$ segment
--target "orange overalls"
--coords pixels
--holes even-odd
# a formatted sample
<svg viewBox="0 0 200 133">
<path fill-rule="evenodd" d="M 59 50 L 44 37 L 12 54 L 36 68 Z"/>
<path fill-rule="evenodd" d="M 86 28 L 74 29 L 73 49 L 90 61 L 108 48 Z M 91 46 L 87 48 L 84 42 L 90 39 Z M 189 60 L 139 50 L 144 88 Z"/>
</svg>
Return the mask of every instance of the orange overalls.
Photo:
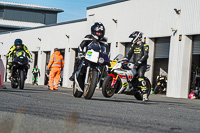
<svg viewBox="0 0 200 133">
<path fill-rule="evenodd" d="M 61 71 L 62 70 L 63 70 L 64 65 L 64 61 L 62 56 L 59 51 L 55 51 L 52 55 L 49 61 L 48 68 L 49 69 L 51 68 L 49 76 L 49 84 L 50 90 L 58 90 L 58 86 L 60 79 L 61 73 L 60 75 Z M 54 83 L 54 77 L 55 79 L 55 86 Z"/>
</svg>

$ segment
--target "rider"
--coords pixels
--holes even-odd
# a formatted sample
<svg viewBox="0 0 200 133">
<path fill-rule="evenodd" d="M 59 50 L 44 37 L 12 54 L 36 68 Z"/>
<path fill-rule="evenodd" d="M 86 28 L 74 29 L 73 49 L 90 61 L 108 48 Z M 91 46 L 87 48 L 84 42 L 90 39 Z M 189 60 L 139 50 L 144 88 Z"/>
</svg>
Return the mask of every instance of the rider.
<svg viewBox="0 0 200 133">
<path fill-rule="evenodd" d="M 40 71 L 37 65 L 36 65 L 34 69 L 32 70 L 33 76 L 33 86 L 35 82 L 36 84 L 37 86 L 38 84 L 38 73 L 40 78 Z"/>
<path fill-rule="evenodd" d="M 85 36 L 84 40 L 81 43 L 78 48 L 78 57 L 80 58 L 76 58 L 74 68 L 74 73 L 73 71 L 71 78 L 70 76 L 69 80 L 74 81 L 74 76 L 76 71 L 77 71 L 80 64 L 82 62 L 80 57 L 85 54 L 83 53 L 87 51 L 88 50 L 84 51 L 85 46 L 87 48 L 88 45 L 92 42 L 98 42 L 102 45 L 108 46 L 107 45 L 107 39 L 104 37 L 105 33 L 105 28 L 103 24 L 99 22 L 96 22 L 91 28 L 91 34 Z"/>
<path fill-rule="evenodd" d="M 134 65 L 136 69 L 138 75 L 139 85 L 141 89 L 143 92 L 143 101 L 147 101 L 148 100 L 147 91 L 146 81 L 144 79 L 144 75 L 146 71 L 147 66 L 147 62 L 149 50 L 149 45 L 143 42 L 142 41 L 142 37 L 143 33 L 139 31 L 135 31 L 128 37 L 133 39 L 132 42 L 134 44 L 132 44 L 127 56 L 127 59 L 130 60 L 133 54 L 133 59 Z"/>
<path fill-rule="evenodd" d="M 13 61 L 15 54 L 17 50 L 21 50 L 25 51 L 25 52 L 28 56 L 30 61 L 32 62 L 32 56 L 30 52 L 24 44 L 23 44 L 21 39 L 16 39 L 14 42 L 14 44 L 10 49 L 6 56 L 7 57 L 11 59 L 13 60 L 11 61 Z M 9 67 L 8 68 L 9 74 L 10 72 L 12 71 L 10 71 L 13 64 L 14 63 L 10 62 L 8 64 Z M 12 77 L 14 73 L 14 72 L 13 70 L 11 74 Z M 26 70 L 26 74 L 27 72 L 29 70 Z"/>
</svg>

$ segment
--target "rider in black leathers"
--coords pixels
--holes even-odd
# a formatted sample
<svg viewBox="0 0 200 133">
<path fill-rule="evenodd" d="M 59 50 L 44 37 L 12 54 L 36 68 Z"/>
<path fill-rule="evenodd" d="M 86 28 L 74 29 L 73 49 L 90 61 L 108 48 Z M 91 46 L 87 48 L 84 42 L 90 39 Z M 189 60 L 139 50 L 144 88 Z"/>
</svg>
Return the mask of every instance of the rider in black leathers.
<svg viewBox="0 0 200 133">
<path fill-rule="evenodd" d="M 133 38 L 131 47 L 128 53 L 127 58 L 129 60 L 131 59 L 132 55 L 134 56 L 133 60 L 135 68 L 136 68 L 137 72 L 139 79 L 138 77 L 139 83 L 139 87 L 140 85 L 142 92 L 143 90 L 143 101 L 147 101 L 148 100 L 147 93 L 146 81 L 144 79 L 144 75 L 146 71 L 147 66 L 147 62 L 149 50 L 149 48 L 148 44 L 147 44 L 143 42 L 142 41 L 142 35 L 144 34 L 138 31 L 136 31 L 132 33 L 129 37 L 129 38 Z"/>
<path fill-rule="evenodd" d="M 74 66 L 74 73 L 73 71 L 71 78 L 70 76 L 69 80 L 74 81 L 74 77 L 75 73 L 78 69 L 80 64 L 81 64 L 82 61 L 80 57 L 83 55 L 85 54 L 83 53 L 87 51 L 87 49 L 84 52 L 84 48 L 87 48 L 87 47 L 91 42 L 95 42 L 93 43 L 97 42 L 101 44 L 99 45 L 103 45 L 107 46 L 107 39 L 104 37 L 105 33 L 105 28 L 103 24 L 99 22 L 96 22 L 91 28 L 91 34 L 85 36 L 84 40 L 81 43 L 78 48 L 78 57 L 80 58 L 76 58 Z"/>
</svg>

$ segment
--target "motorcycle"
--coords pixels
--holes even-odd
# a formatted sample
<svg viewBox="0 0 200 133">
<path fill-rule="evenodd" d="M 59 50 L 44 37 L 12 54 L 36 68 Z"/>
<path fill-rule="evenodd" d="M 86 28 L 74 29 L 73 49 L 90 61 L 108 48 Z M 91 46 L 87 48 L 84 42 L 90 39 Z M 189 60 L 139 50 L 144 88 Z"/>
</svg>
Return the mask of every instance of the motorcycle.
<svg viewBox="0 0 200 133">
<path fill-rule="evenodd" d="M 160 75 L 162 76 L 157 76 L 157 80 L 156 81 L 157 83 L 154 89 L 153 90 L 154 95 L 155 94 L 162 93 L 166 93 L 167 83 L 167 76 L 164 76 Z"/>
<path fill-rule="evenodd" d="M 25 52 L 23 50 L 19 50 L 17 51 L 16 51 L 13 62 L 13 67 L 12 65 L 11 71 L 14 71 L 14 74 L 12 76 L 14 77 L 11 77 L 11 87 L 14 88 L 18 88 L 18 85 L 20 89 L 24 89 L 24 84 L 26 79 L 27 71 L 29 67 L 28 65 L 29 61 L 27 57 Z"/>
<path fill-rule="evenodd" d="M 102 92 L 104 96 L 105 97 L 109 98 L 113 96 L 115 93 L 118 94 L 134 95 L 137 100 L 143 100 L 143 92 L 142 92 L 140 87 L 139 86 L 138 75 L 137 77 L 136 69 L 131 70 L 130 68 L 134 68 L 134 64 L 133 63 L 129 63 L 125 60 L 121 60 L 125 57 L 124 56 L 120 54 L 118 55 L 117 55 L 111 63 L 111 67 L 109 67 L 108 73 L 109 73 L 107 77 L 105 79 L 102 86 Z M 147 88 L 147 92 L 148 96 L 150 95 L 151 87 L 151 85 L 149 79 L 145 77 L 146 84 Z M 150 68 L 150 67 L 148 64 L 147 68 L 147 72 Z"/>
<path fill-rule="evenodd" d="M 88 45 L 87 50 L 85 55 L 81 57 L 82 59 L 81 65 L 79 65 L 79 69 L 78 70 L 75 74 L 75 81 L 73 89 L 73 96 L 78 98 L 82 97 L 83 93 L 85 99 L 91 99 L 94 93 L 96 87 L 105 69 L 105 66 L 110 64 L 110 61 L 107 53 L 105 52 L 106 50 L 105 46 L 101 45 L 97 42 L 96 43 L 92 42 L 92 43 Z"/>
</svg>

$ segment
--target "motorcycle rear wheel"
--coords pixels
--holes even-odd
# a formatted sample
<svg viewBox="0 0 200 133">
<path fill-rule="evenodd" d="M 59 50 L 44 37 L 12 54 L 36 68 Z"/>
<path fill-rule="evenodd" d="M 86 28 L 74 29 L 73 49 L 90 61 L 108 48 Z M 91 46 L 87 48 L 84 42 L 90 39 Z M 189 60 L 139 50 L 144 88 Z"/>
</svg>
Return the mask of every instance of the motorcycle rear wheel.
<svg viewBox="0 0 200 133">
<path fill-rule="evenodd" d="M 98 74 L 97 70 L 91 70 L 93 71 L 89 72 L 88 81 L 88 85 L 85 85 L 84 90 L 84 98 L 87 99 L 91 99 L 94 93 L 96 86 L 97 82 Z"/>
<path fill-rule="evenodd" d="M 11 87 L 15 89 L 19 86 L 17 85 L 14 83 L 13 82 L 13 81 L 11 81 Z"/>
<path fill-rule="evenodd" d="M 102 93 L 104 96 L 105 97 L 109 98 L 113 96 L 116 90 L 116 88 L 112 88 L 111 84 L 112 84 L 113 77 L 109 75 L 104 79 L 104 81 L 102 87 Z"/>
<path fill-rule="evenodd" d="M 20 70 L 19 77 L 20 75 L 19 79 L 20 77 L 19 83 L 19 87 L 20 89 L 24 89 L 24 83 L 25 79 L 24 72 L 23 70 Z"/>
<path fill-rule="evenodd" d="M 149 80 L 147 79 L 145 79 L 147 88 L 147 97 L 149 97 L 151 90 L 151 85 Z M 134 95 L 137 100 L 143 100 L 143 94 L 140 90 L 138 93 L 137 91 L 135 95 Z"/>
</svg>

